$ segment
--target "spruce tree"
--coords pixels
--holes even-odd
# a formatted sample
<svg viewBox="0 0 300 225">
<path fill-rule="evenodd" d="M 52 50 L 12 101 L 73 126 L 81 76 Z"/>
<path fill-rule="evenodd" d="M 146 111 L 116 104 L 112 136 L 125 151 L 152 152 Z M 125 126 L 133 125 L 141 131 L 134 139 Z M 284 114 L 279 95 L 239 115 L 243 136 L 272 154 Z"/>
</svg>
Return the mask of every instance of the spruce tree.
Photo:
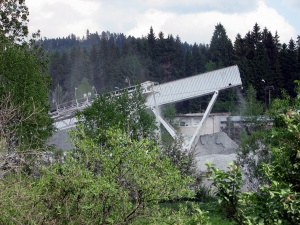
<svg viewBox="0 0 300 225">
<path fill-rule="evenodd" d="M 215 26 L 215 30 L 212 37 L 210 44 L 210 48 L 211 60 L 217 64 L 218 68 L 221 68 L 226 67 L 232 65 L 233 52 L 233 48 L 231 40 L 228 37 L 225 29 L 221 23 L 220 23 Z"/>
</svg>

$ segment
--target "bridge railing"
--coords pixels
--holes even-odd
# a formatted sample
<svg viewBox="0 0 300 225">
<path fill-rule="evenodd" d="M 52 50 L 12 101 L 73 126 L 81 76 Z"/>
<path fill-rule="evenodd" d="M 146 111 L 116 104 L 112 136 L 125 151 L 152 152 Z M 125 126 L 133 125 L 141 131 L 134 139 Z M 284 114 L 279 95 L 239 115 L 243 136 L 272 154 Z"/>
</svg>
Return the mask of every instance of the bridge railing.
<svg viewBox="0 0 300 225">
<path fill-rule="evenodd" d="M 91 97 L 87 97 L 79 99 L 78 99 L 66 102 L 60 104 L 56 104 L 56 108 L 51 110 L 49 114 L 53 119 L 60 118 L 64 116 L 74 112 L 78 110 L 82 110 L 93 102 L 95 98 Z M 126 88 L 116 90 L 112 92 L 108 93 L 108 95 L 115 97 L 121 95 L 119 94 L 123 93 L 127 91 L 129 95 L 130 94 L 137 90 L 141 89 L 142 93 L 142 94 L 146 95 L 152 93 L 153 91 L 153 87 L 159 84 L 158 83 L 150 81 L 145 82 L 138 85 L 134 85 Z"/>
<path fill-rule="evenodd" d="M 83 98 L 81 99 L 74 100 L 60 104 L 57 104 L 55 109 L 52 109 L 49 113 L 49 115 L 52 117 L 56 117 L 65 114 L 73 112 L 77 110 L 79 110 L 85 107 L 93 101 L 94 99 Z"/>
</svg>

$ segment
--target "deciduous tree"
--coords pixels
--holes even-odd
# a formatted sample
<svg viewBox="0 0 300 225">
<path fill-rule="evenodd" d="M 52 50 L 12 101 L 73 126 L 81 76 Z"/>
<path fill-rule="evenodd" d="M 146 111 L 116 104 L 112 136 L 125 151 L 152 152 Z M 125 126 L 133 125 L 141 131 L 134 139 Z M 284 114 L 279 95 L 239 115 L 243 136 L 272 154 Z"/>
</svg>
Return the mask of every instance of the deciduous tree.
<svg viewBox="0 0 300 225">
<path fill-rule="evenodd" d="M 16 146 L 26 146 L 26 148 L 37 148 L 42 146 L 53 131 L 52 121 L 48 115 L 49 106 L 48 103 L 48 93 L 50 82 L 50 78 L 47 74 L 47 58 L 40 46 L 36 45 L 32 39 L 29 43 L 24 41 L 24 37 L 28 34 L 26 24 L 28 11 L 24 1 L 0 1 L 1 10 L 0 12 L 1 16 L 0 25 L 2 26 L 0 44 L 2 50 L 0 52 L 0 96 L 10 96 L 11 100 L 11 104 L 19 108 L 20 118 L 28 118 L 20 123 L 13 134 Z"/>
</svg>

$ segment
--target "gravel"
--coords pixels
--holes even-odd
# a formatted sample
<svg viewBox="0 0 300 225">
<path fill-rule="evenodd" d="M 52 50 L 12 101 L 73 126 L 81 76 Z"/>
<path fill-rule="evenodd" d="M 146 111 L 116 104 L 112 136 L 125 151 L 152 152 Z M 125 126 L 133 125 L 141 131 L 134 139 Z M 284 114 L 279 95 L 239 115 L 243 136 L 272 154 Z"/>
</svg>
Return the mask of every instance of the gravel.
<svg viewBox="0 0 300 225">
<path fill-rule="evenodd" d="M 228 136 L 225 132 L 220 132 L 201 136 L 196 144 L 195 151 L 195 159 L 197 163 L 197 171 L 206 171 L 207 168 L 205 164 L 209 161 L 213 164 L 220 169 L 227 170 L 229 166 L 228 163 L 236 160 L 236 152 L 239 146 L 231 139 Z"/>
</svg>

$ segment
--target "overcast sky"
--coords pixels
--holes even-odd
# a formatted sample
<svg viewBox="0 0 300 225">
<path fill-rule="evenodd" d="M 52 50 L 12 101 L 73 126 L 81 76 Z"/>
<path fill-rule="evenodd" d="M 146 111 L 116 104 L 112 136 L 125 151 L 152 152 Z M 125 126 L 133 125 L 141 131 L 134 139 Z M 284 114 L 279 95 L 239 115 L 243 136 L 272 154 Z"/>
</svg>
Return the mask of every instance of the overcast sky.
<svg viewBox="0 0 300 225">
<path fill-rule="evenodd" d="M 225 28 L 230 39 L 234 41 L 237 34 L 240 33 L 243 37 L 250 29 L 251 31 L 256 21 L 261 28 L 267 27 L 273 34 L 277 31 L 280 37 L 281 43 L 288 43 L 292 37 L 295 41 L 300 33 L 300 25 L 299 21 L 300 9 L 300 0 L 50 0 L 26 0 L 26 3 L 29 8 L 30 16 L 29 28 L 31 32 L 41 29 L 41 35 L 48 38 L 65 37 L 71 34 L 81 37 L 86 34 L 87 29 L 92 33 L 106 31 L 113 33 L 123 33 L 128 36 L 142 37 L 148 35 L 151 25 L 156 35 L 161 31 L 167 36 L 169 34 L 180 37 L 182 42 L 195 43 L 202 43 L 209 44 L 216 25 L 221 22 Z"/>
</svg>

